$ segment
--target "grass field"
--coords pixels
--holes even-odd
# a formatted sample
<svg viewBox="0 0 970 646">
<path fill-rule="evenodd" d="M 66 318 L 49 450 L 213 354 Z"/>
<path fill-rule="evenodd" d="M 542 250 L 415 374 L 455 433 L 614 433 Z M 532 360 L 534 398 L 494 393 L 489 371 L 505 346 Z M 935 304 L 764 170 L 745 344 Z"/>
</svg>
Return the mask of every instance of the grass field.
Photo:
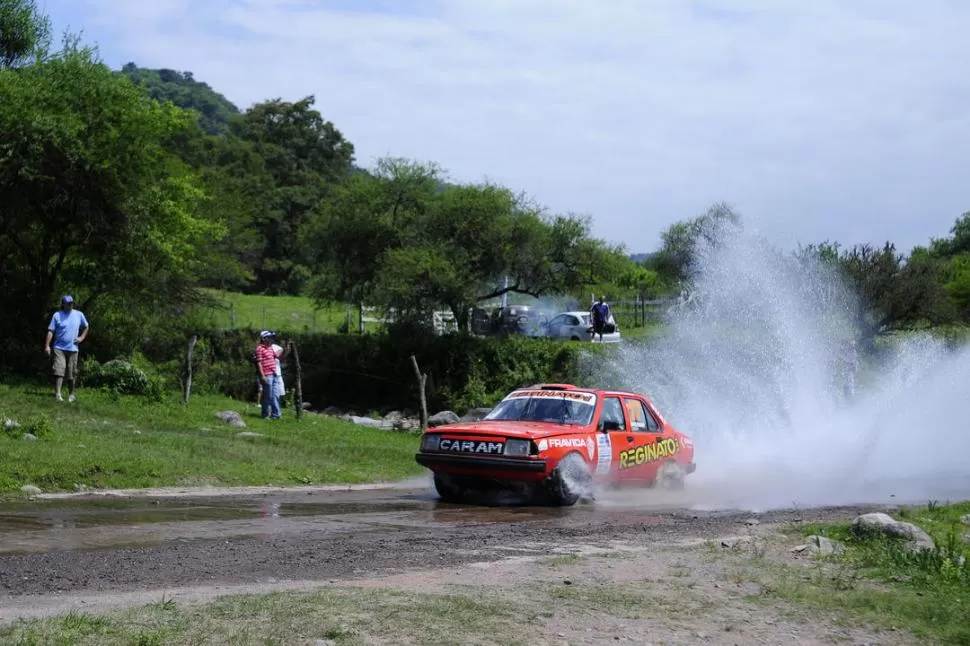
<svg viewBox="0 0 970 646">
<path fill-rule="evenodd" d="M 49 388 L 0 385 L 0 425 L 5 417 L 21 422 L 21 428 L 0 431 L 0 492 L 18 492 L 23 485 L 34 485 L 45 491 L 75 490 L 77 484 L 93 488 L 132 488 L 172 486 L 304 485 L 326 483 L 361 483 L 399 480 L 423 472 L 413 457 L 419 440 L 413 435 L 362 428 L 343 421 L 310 414 L 297 421 L 291 408 L 283 410 L 283 421 L 262 420 L 256 405 L 217 396 L 194 396 L 188 407 L 173 403 L 151 403 L 144 398 L 119 396 L 96 390 L 79 390 L 76 403 L 55 402 Z M 244 430 L 216 419 L 215 412 L 237 410 L 248 425 Z M 263 434 L 256 438 L 235 437 L 241 430 Z M 36 441 L 21 440 L 24 431 L 38 436 Z"/>
<path fill-rule="evenodd" d="M 793 527 L 789 533 L 798 539 L 812 534 L 826 536 L 845 545 L 845 553 L 823 558 L 811 574 L 786 568 L 774 569 L 769 595 L 763 598 L 764 602 L 780 599 L 838 614 L 846 622 L 856 624 L 861 622 L 883 628 L 904 630 L 920 638 L 922 643 L 970 644 L 970 523 L 963 519 L 970 517 L 970 501 L 949 505 L 933 503 L 921 507 L 903 508 L 892 516 L 899 520 L 914 523 L 929 533 L 935 540 L 936 551 L 909 551 L 903 543 L 893 539 L 853 536 L 848 523 Z"/>
<path fill-rule="evenodd" d="M 218 304 L 209 311 L 213 324 L 219 329 L 268 329 L 284 332 L 336 332 L 338 328 L 347 319 L 347 308 L 339 304 L 317 309 L 312 299 L 299 296 L 273 296 L 251 295 L 215 290 L 206 290 L 207 295 L 215 299 Z M 356 308 L 350 308 L 351 329 L 356 329 L 359 313 Z"/>
</svg>

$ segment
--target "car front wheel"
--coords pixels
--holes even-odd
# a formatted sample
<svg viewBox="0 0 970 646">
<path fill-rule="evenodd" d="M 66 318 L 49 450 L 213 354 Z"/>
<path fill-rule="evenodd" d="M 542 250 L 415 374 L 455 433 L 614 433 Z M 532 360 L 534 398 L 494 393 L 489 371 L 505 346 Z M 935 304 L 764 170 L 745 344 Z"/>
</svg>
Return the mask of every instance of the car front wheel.
<svg viewBox="0 0 970 646">
<path fill-rule="evenodd" d="M 550 476 L 549 491 L 551 502 L 558 506 L 573 506 L 582 496 L 592 496 L 592 476 L 584 459 L 578 453 L 570 453 L 561 460 Z"/>
<path fill-rule="evenodd" d="M 686 472 L 680 465 L 674 462 L 666 462 L 659 471 L 655 483 L 655 487 L 659 489 L 671 491 L 684 489 L 685 485 Z"/>
<path fill-rule="evenodd" d="M 463 494 L 463 489 L 448 475 L 435 473 L 433 478 L 435 488 L 440 498 L 446 502 L 460 502 Z"/>
</svg>

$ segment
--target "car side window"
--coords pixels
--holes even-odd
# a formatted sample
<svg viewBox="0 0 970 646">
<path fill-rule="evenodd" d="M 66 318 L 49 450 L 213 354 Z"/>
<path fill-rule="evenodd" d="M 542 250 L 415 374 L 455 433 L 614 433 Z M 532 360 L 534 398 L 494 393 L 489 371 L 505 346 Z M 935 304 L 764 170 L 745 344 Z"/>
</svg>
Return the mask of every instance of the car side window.
<svg viewBox="0 0 970 646">
<path fill-rule="evenodd" d="M 626 408 L 630 421 L 632 430 L 642 432 L 659 432 L 659 425 L 653 417 L 645 407 L 641 401 L 633 399 L 625 399 Z"/>
<path fill-rule="evenodd" d="M 560 326 L 564 324 L 566 320 L 566 316 L 561 315 L 554 318 L 550 321 L 550 325 Z"/>
<path fill-rule="evenodd" d="M 603 400 L 602 410 L 598 427 L 599 430 L 606 430 L 606 424 L 610 422 L 615 425 L 612 428 L 617 429 L 626 430 L 626 425 L 622 405 L 620 399 L 616 397 L 608 397 Z"/>
<path fill-rule="evenodd" d="M 573 316 L 568 317 L 568 324 L 572 326 L 575 326 L 579 324 L 579 322 L 577 318 Z"/>
</svg>

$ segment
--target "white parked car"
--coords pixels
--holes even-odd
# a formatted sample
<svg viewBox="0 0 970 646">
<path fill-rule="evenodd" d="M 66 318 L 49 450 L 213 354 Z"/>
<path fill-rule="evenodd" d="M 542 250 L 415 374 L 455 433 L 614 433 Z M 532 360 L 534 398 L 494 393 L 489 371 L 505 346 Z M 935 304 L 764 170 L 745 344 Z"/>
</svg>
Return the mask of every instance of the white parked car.
<svg viewBox="0 0 970 646">
<path fill-rule="evenodd" d="M 601 342 L 598 334 L 594 338 L 591 330 L 592 324 L 589 312 L 574 311 L 561 313 L 552 318 L 545 327 L 547 337 L 562 340 Z M 606 343 L 617 342 L 621 340 L 620 331 L 611 313 L 608 323 L 607 330 L 612 326 L 612 332 L 603 334 L 602 342 Z"/>
</svg>

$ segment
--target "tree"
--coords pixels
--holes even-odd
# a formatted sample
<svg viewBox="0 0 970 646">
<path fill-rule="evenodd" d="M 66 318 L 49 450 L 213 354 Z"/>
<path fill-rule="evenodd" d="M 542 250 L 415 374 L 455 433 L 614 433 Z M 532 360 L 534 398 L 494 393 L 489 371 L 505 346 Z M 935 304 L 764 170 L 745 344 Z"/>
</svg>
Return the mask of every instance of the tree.
<svg viewBox="0 0 970 646">
<path fill-rule="evenodd" d="M 17 68 L 27 64 L 44 53 L 50 42 L 50 22 L 48 17 L 40 13 L 34 0 L 0 0 L 0 70 Z"/>
<path fill-rule="evenodd" d="M 0 70 L 0 204 L 0 250 L 6 259 L 0 278 L 5 296 L 5 314 L 2 323 L 18 332 L 41 325 L 59 290 L 75 290 L 81 308 L 99 308 L 111 302 L 125 306 L 122 322 L 133 329 L 140 315 L 152 316 L 162 300 L 170 308 L 189 297 L 204 240 L 220 231 L 196 217 L 194 209 L 202 195 L 194 175 L 165 147 L 172 137 L 191 123 L 191 117 L 180 109 L 152 101 L 126 79 L 118 77 L 97 60 L 95 53 L 69 40 L 61 52 L 18 70 Z"/>
<path fill-rule="evenodd" d="M 261 290 L 272 293 L 297 293 L 302 289 L 310 274 L 299 243 L 301 229 L 330 189 L 348 178 L 353 167 L 354 148 L 333 125 L 312 108 L 316 98 L 310 96 L 293 103 L 276 99 L 255 105 L 230 124 L 230 133 L 250 143 L 265 162 L 267 172 L 273 177 L 274 185 L 267 211 L 254 222 L 265 242 L 260 266 L 256 268 L 257 285 Z"/>
<path fill-rule="evenodd" d="M 703 214 L 692 219 L 674 223 L 661 234 L 662 245 L 658 254 L 650 260 L 648 266 L 656 271 L 665 280 L 672 283 L 687 281 L 696 267 L 699 254 L 705 251 L 716 249 L 730 233 L 739 230 L 742 225 L 741 218 L 728 204 L 721 202 L 713 205 Z"/>
<path fill-rule="evenodd" d="M 197 113 L 199 125 L 206 134 L 213 135 L 227 133 L 230 120 L 240 113 L 239 109 L 223 95 L 215 91 L 207 84 L 196 80 L 191 72 L 179 72 L 168 69 L 152 69 L 140 68 L 133 63 L 127 63 L 119 73 L 127 77 L 145 90 L 150 97 L 161 102 L 169 101 L 179 107 Z"/>
</svg>

